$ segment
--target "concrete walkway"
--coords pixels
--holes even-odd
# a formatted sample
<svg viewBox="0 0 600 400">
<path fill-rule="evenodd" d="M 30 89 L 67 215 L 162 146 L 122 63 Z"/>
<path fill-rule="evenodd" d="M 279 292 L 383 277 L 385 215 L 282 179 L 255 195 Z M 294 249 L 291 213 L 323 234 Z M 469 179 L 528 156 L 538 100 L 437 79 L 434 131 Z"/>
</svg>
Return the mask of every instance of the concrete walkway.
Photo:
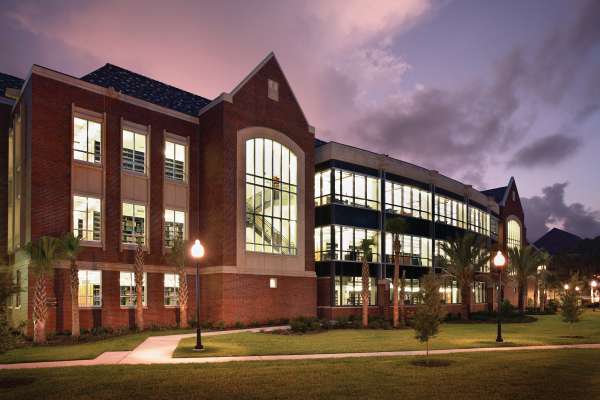
<svg viewBox="0 0 600 400">
<path fill-rule="evenodd" d="M 183 334 L 179 335 L 159 336 L 150 337 L 132 351 L 118 352 L 107 352 L 102 354 L 95 359 L 89 360 L 80 360 L 9 364 L 0 364 L 0 369 L 25 369 L 101 365 L 129 365 L 152 364 L 185 364 L 196 363 L 200 364 L 213 363 L 220 363 L 238 361 L 267 361 L 300 360 L 338 359 L 347 358 L 413 356 L 425 355 L 425 351 L 402 351 L 380 352 L 320 354 L 282 355 L 248 356 L 172 358 L 172 355 L 181 339 L 195 337 L 195 334 Z M 435 350 L 430 351 L 431 355 L 442 354 L 518 351 L 568 349 L 593 349 L 600 350 L 600 344 L 573 344 L 571 345 L 553 345 L 506 347 L 474 348 Z M 273 327 L 211 332 L 204 333 L 202 337 L 207 337 L 234 333 L 268 331 L 276 329 L 285 329 L 289 327 Z"/>
</svg>

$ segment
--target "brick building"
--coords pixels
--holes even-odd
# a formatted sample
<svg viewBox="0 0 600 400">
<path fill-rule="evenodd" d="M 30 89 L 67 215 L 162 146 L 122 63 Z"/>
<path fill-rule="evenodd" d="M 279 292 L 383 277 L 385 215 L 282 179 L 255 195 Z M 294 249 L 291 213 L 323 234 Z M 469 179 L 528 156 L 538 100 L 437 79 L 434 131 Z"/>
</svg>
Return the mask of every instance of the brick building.
<svg viewBox="0 0 600 400">
<path fill-rule="evenodd" d="M 481 192 L 437 173 L 395 159 L 336 143 L 316 141 L 314 130 L 308 123 L 274 55 L 270 54 L 235 88 L 212 101 L 110 64 L 79 78 L 34 65 L 27 80 L 0 75 L 0 160 L 2 193 L 0 199 L 0 251 L 23 292 L 11 299 L 10 316 L 14 325 L 31 320 L 32 273 L 23 246 L 44 235 L 61 236 L 70 231 L 81 237 L 84 249 L 79 258 L 81 328 L 133 326 L 135 295 L 133 268 L 135 244 L 142 241 L 145 252 L 144 306 L 146 324 L 175 325 L 179 317 L 177 302 L 178 278 L 165 258 L 174 239 L 201 239 L 207 252 L 200 266 L 201 319 L 225 324 L 262 322 L 301 315 L 332 317 L 359 313 L 359 266 L 355 243 L 366 236 L 376 238 L 375 258 L 371 260 L 372 313 L 388 315 L 390 303 L 390 248 L 384 226 L 386 216 L 400 214 L 411 222 L 402 259 L 411 284 L 405 300 L 410 308 L 419 289 L 421 275 L 435 266 L 440 241 L 469 230 L 485 237 L 491 250 L 522 245 L 525 237 L 524 219 L 514 180 L 506 187 Z M 67 261 L 57 264 L 50 288 L 49 331 L 64 331 L 70 329 L 70 299 Z M 496 293 L 482 279 L 473 287 L 473 310 L 489 308 Z M 450 311 L 459 310 L 456 283 L 449 280 L 444 289 Z M 193 295 L 195 270 L 190 259 L 187 278 Z M 405 190 L 416 198 L 393 197 Z"/>
</svg>

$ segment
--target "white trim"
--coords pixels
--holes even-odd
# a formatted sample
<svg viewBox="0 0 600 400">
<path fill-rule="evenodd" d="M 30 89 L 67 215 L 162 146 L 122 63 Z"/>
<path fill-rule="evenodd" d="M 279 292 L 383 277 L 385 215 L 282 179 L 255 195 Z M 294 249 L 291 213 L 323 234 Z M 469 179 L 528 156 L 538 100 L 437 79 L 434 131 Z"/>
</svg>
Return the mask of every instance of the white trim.
<svg viewBox="0 0 600 400">
<path fill-rule="evenodd" d="M 199 123 L 198 117 L 194 117 L 175 110 L 170 109 L 118 92 L 110 88 L 105 88 L 59 72 L 34 64 L 29 75 L 34 74 L 51 79 L 95 93 L 104 96 L 109 97 L 141 107 L 146 109 L 164 114 L 193 123 L 197 125 Z M 22 88 L 26 88 L 26 81 Z"/>
<path fill-rule="evenodd" d="M 217 105 L 224 101 L 231 103 L 233 103 L 233 99 L 231 94 L 223 92 L 215 99 L 207 105 L 201 109 L 198 113 L 198 117 L 199 117 Z"/>
</svg>

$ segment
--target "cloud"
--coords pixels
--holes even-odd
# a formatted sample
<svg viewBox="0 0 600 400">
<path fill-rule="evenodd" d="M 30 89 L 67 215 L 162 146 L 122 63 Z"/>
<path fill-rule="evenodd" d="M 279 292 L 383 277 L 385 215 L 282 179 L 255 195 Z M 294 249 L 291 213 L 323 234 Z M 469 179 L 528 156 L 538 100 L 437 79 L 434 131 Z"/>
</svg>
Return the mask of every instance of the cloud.
<svg viewBox="0 0 600 400">
<path fill-rule="evenodd" d="M 551 227 L 557 227 L 583 237 L 588 237 L 592 238 L 600 235 L 600 212 L 587 208 L 582 204 L 577 202 L 569 204 L 565 204 L 565 190 L 569 183 L 557 183 L 542 189 L 542 195 L 528 198 L 521 198 L 525 214 L 525 220 L 527 228 L 527 236 L 530 241 L 535 241 L 548 231 Z"/>
<path fill-rule="evenodd" d="M 514 154 L 513 158 L 509 161 L 508 165 L 530 167 L 545 166 L 554 165 L 572 156 L 580 148 L 582 143 L 580 138 L 558 133 L 537 139 L 523 147 Z"/>
</svg>

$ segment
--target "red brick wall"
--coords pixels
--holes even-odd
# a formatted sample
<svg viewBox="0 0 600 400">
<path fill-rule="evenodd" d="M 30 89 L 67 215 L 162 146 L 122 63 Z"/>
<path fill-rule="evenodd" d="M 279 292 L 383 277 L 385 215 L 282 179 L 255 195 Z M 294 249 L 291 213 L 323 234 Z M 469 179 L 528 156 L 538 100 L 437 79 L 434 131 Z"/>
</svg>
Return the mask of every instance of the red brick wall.
<svg viewBox="0 0 600 400">
<path fill-rule="evenodd" d="M 4 104 L 0 104 L 0 262 L 5 261 L 7 253 L 7 240 L 8 200 L 8 137 L 11 115 L 11 106 Z"/>
</svg>

